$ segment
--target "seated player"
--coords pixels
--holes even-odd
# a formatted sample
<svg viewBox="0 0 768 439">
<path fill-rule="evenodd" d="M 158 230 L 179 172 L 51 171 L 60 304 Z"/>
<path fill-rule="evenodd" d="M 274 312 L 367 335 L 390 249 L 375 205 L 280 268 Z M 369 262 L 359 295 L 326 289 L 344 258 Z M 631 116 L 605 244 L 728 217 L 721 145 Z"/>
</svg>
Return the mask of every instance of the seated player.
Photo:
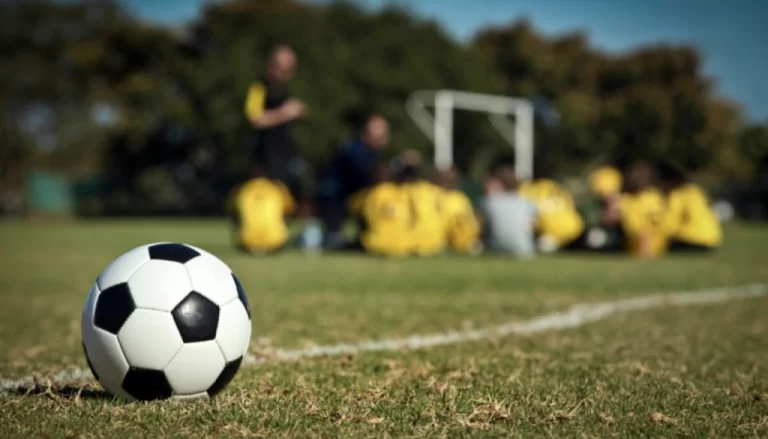
<svg viewBox="0 0 768 439">
<path fill-rule="evenodd" d="M 620 221 L 620 207 L 619 207 L 623 182 L 623 176 L 620 170 L 614 166 L 608 165 L 599 168 L 591 172 L 589 176 L 589 185 L 591 193 L 598 198 L 600 205 L 600 225 L 610 228 L 616 226 Z"/>
<path fill-rule="evenodd" d="M 383 162 L 377 165 L 375 173 L 377 183 L 351 196 L 348 202 L 349 211 L 355 217 L 360 218 L 363 226 L 360 235 L 360 244 L 362 248 L 373 254 L 394 257 L 410 255 L 410 243 L 411 211 L 409 203 L 402 190 L 392 179 L 392 171 L 389 163 Z"/>
<path fill-rule="evenodd" d="M 419 256 L 432 256 L 440 253 L 445 249 L 447 242 L 443 217 L 441 210 L 441 201 L 442 189 L 426 179 L 420 178 L 418 165 L 406 164 L 397 172 L 401 190 L 410 206 L 412 224 L 409 233 L 412 253 Z"/>
<path fill-rule="evenodd" d="M 576 207 L 574 200 L 570 193 L 556 181 L 546 178 L 540 178 L 537 174 L 536 179 L 521 183 L 519 189 L 520 195 L 535 204 L 538 212 L 535 227 L 535 231 L 539 238 L 539 249 L 546 252 L 550 252 L 554 250 L 571 246 L 584 232 L 584 222 Z"/>
<path fill-rule="evenodd" d="M 627 171 L 624 192 L 621 199 L 621 225 L 626 242 L 626 249 L 630 255 L 646 258 L 654 258 L 660 256 L 666 251 L 667 243 L 667 234 L 664 226 L 665 204 L 663 195 L 654 184 L 656 179 L 656 171 L 650 163 L 643 161 L 638 161 L 630 166 Z"/>
<path fill-rule="evenodd" d="M 491 170 L 491 175 L 486 184 L 486 195 L 481 203 L 481 209 L 484 221 L 485 247 L 493 251 L 524 258 L 533 257 L 535 253 L 534 238 L 534 225 L 536 218 L 536 208 L 534 204 L 519 195 L 517 191 L 519 184 L 516 176 L 514 159 L 508 158 L 501 158 L 494 163 Z"/>
<path fill-rule="evenodd" d="M 381 156 L 389 141 L 389 124 L 381 115 L 373 114 L 365 117 L 355 137 L 339 147 L 336 153 L 325 170 L 317 190 L 319 212 L 323 220 L 325 228 L 325 238 L 324 247 L 330 249 L 338 249 L 347 247 L 348 243 L 342 230 L 343 226 L 347 219 L 347 203 L 351 197 L 374 184 L 375 168 Z"/>
<path fill-rule="evenodd" d="M 268 253 L 276 251 L 285 245 L 289 237 L 285 217 L 293 213 L 295 209 L 295 202 L 288 189 L 283 183 L 267 178 L 265 170 L 259 168 L 253 171 L 252 178 L 242 184 L 231 193 L 228 202 L 228 212 L 233 222 L 237 247 L 250 253 Z"/>
<path fill-rule="evenodd" d="M 583 236 L 581 247 L 590 250 L 605 252 L 616 252 L 624 250 L 624 238 L 621 226 L 621 212 L 620 207 L 623 176 L 618 167 L 614 165 L 605 165 L 596 169 L 589 174 L 588 181 L 590 192 L 597 200 L 597 216 L 596 220 Z"/>
<path fill-rule="evenodd" d="M 475 254 L 481 249 L 480 232 L 480 225 L 470 200 L 465 193 L 458 189 L 458 173 L 452 168 L 438 173 L 438 185 L 444 189 L 441 198 L 441 210 L 448 243 L 453 251 L 457 253 L 468 253 Z"/>
<path fill-rule="evenodd" d="M 660 166 L 660 178 L 661 186 L 667 197 L 667 208 L 664 217 L 664 226 L 668 235 L 669 241 L 668 247 L 670 252 L 707 252 L 716 249 L 722 243 L 722 231 L 720 222 L 711 206 L 707 195 L 701 187 L 689 181 L 684 172 L 671 164 L 665 163 Z"/>
</svg>

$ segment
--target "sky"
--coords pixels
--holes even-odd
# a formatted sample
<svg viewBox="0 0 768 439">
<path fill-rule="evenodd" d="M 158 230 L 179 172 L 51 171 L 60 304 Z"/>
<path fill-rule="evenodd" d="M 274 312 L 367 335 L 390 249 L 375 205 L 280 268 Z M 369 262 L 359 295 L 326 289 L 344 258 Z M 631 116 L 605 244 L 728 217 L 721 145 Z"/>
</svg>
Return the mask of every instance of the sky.
<svg viewBox="0 0 768 439">
<path fill-rule="evenodd" d="M 768 1 L 760 0 L 465 0 L 355 0 L 357 4 L 374 10 L 393 3 L 406 7 L 421 17 L 438 20 L 457 40 L 466 41 L 478 30 L 486 26 L 508 24 L 522 18 L 528 18 L 535 28 L 548 35 L 556 35 L 576 30 L 586 30 L 594 47 L 617 54 L 643 45 L 659 43 L 684 43 L 696 45 L 704 57 L 704 72 L 717 80 L 717 89 L 720 94 L 739 103 L 750 120 L 768 123 L 768 15 Z M 159 23 L 177 25 L 196 18 L 201 5 L 213 0 L 121 0 L 127 7 L 142 18 Z M 316 2 L 328 0 L 310 0 Z"/>
</svg>

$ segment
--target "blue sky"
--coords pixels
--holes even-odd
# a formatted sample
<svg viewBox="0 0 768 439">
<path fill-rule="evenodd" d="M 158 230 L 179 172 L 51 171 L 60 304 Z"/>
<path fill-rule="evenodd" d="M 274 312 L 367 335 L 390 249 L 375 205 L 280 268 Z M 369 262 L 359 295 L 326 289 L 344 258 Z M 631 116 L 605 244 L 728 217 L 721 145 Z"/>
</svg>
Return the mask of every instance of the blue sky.
<svg viewBox="0 0 768 439">
<path fill-rule="evenodd" d="M 459 40 L 466 40 L 478 29 L 488 25 L 509 23 L 526 16 L 538 30 L 550 35 L 576 30 L 587 30 L 594 47 L 611 52 L 621 52 L 641 45 L 663 42 L 695 44 L 703 54 L 705 72 L 717 79 L 719 93 L 739 102 L 750 119 L 768 122 L 768 15 L 768 1 L 759 0 L 449 0 L 357 0 L 356 3 L 369 8 L 378 8 L 390 3 L 404 5 L 422 17 L 436 19 Z M 179 24 L 196 17 L 200 6 L 212 0 L 123 0 L 122 2 L 137 14 L 148 20 L 170 24 Z"/>
</svg>

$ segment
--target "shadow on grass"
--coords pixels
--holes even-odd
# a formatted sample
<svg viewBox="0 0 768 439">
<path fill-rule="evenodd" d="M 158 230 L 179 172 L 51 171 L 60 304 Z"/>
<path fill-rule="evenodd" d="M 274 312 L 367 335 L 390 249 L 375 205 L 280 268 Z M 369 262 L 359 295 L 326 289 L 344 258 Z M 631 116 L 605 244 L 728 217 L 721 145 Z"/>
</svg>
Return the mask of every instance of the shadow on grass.
<svg viewBox="0 0 768 439">
<path fill-rule="evenodd" d="M 51 386 L 36 385 L 32 386 L 22 386 L 9 391 L 10 394 L 20 396 L 35 395 L 56 397 L 73 400 L 79 399 L 98 400 L 111 400 L 115 398 L 113 395 L 100 388 L 89 386 Z"/>
</svg>

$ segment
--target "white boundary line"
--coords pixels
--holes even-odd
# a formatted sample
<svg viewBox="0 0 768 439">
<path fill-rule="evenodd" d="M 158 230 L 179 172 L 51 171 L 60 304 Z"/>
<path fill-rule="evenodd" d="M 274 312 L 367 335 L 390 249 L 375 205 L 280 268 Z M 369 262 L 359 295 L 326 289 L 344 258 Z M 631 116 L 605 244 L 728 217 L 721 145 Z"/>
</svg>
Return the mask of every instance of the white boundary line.
<svg viewBox="0 0 768 439">
<path fill-rule="evenodd" d="M 244 365 L 260 364 L 270 360 L 282 362 L 324 356 L 354 355 L 367 352 L 427 349 L 425 348 L 496 338 L 511 335 L 525 335 L 548 331 L 560 330 L 579 327 L 618 314 L 645 310 L 667 306 L 699 305 L 741 299 L 768 296 L 768 286 L 762 283 L 748 286 L 641 296 L 613 301 L 577 304 L 565 311 L 545 314 L 526 321 L 507 323 L 482 329 L 470 330 L 458 330 L 427 335 L 414 335 L 408 337 L 366 341 L 355 343 L 318 346 L 293 350 L 277 349 L 265 358 L 258 358 L 250 354 L 245 357 Z M 33 375 L 17 379 L 0 379 L 0 395 L 14 390 L 32 388 L 39 384 L 52 385 L 94 379 L 88 368 L 71 368 L 46 378 L 39 378 Z"/>
</svg>

